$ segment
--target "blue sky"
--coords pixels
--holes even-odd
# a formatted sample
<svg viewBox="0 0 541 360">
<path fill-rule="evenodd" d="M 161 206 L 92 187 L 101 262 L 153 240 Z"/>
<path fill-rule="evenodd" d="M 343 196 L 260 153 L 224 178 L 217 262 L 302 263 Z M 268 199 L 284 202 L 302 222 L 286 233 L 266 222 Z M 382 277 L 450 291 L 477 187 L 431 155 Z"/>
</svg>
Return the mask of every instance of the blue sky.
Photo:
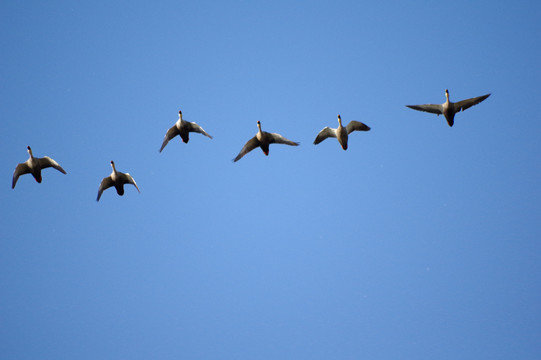
<svg viewBox="0 0 541 360">
<path fill-rule="evenodd" d="M 8 359 L 361 359 L 538 359 L 541 353 L 541 217 L 539 115 L 541 8 L 538 2 L 419 2 L 287 1 L 29 2 L 0 3 L 0 76 L 2 212 L 0 224 L 0 357 Z M 453 101 L 493 93 L 486 101 L 457 115 L 451 129 L 442 117 L 405 108 L 406 104 L 444 103 L 447 88 Z M 28 144 L 37 156 L 50 156 L 61 164 L 68 175 L 47 168 L 39 185 L 27 174 L 11 190 L 11 177 L 17 164 L 26 160 Z M 235 164 L 231 160 L 257 131 L 256 120 L 267 130 L 301 143 L 298 148 L 272 144 L 268 158 L 257 148 Z M 311 143 L 324 126 L 336 126 L 338 113 L 346 123 L 358 119 L 373 129 L 351 135 L 347 152 L 332 138 L 316 146 Z M 121 198 L 110 188 L 97 204 L 95 200 L 100 180 L 111 173 L 109 160 L 136 179 L 142 193 L 129 186 Z M 180 108 L 186 120 L 198 122 L 214 139 L 192 134 L 188 146 L 176 138 L 159 154 L 165 131 L 175 123 Z"/>
</svg>

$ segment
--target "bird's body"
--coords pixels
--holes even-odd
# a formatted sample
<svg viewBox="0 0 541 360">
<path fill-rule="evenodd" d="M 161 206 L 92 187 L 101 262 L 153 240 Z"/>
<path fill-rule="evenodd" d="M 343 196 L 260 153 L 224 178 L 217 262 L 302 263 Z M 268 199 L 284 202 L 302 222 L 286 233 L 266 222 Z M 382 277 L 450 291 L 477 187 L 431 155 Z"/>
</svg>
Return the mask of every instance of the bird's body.
<svg viewBox="0 0 541 360">
<path fill-rule="evenodd" d="M 474 105 L 478 104 L 483 101 L 491 95 L 490 93 L 482 96 L 477 97 L 464 100 L 454 103 L 450 101 L 449 97 L 449 93 L 447 89 L 445 90 L 446 100 L 443 104 L 435 104 L 413 105 L 405 105 L 408 107 L 415 110 L 422 111 L 444 116 L 449 126 L 452 127 L 454 123 L 454 118 L 457 113 L 465 110 Z"/>
<path fill-rule="evenodd" d="M 249 152 L 258 147 L 262 149 L 263 153 L 268 156 L 269 152 L 269 145 L 273 143 L 290 145 L 291 146 L 298 146 L 299 143 L 289 140 L 279 134 L 275 133 L 269 133 L 262 130 L 260 121 L 257 122 L 258 128 L 258 133 L 246 143 L 237 156 L 233 161 L 235 162 L 241 159 L 245 155 Z"/>
<path fill-rule="evenodd" d="M 179 111 L 179 118 L 175 124 L 168 130 L 161 145 L 160 152 L 164 149 L 168 142 L 176 136 L 179 135 L 184 143 L 189 143 L 189 133 L 192 132 L 200 133 L 212 139 L 212 136 L 207 133 L 203 128 L 194 122 L 189 122 L 182 119 L 182 113 L 183 112 Z"/>
<path fill-rule="evenodd" d="M 14 172 L 12 182 L 12 190 L 15 186 L 19 177 L 19 176 L 30 173 L 35 179 L 40 184 L 42 180 L 41 170 L 50 167 L 52 167 L 66 175 L 66 171 L 54 160 L 46 156 L 42 158 L 38 158 L 34 157 L 30 146 L 27 146 L 27 150 L 29 154 L 29 158 L 26 162 L 18 164 Z"/>
<path fill-rule="evenodd" d="M 110 176 L 103 178 L 100 184 L 97 197 L 98 202 L 104 190 L 114 186 L 116 190 L 118 195 L 122 196 L 124 193 L 124 184 L 130 184 L 134 185 L 139 193 L 140 191 L 135 181 L 129 173 L 124 173 L 117 171 L 115 166 L 114 161 L 111 161 L 111 166 L 113 170 Z"/>
<path fill-rule="evenodd" d="M 329 137 L 336 137 L 343 150 L 347 150 L 348 146 L 348 136 L 351 132 L 356 131 L 369 131 L 370 127 L 361 122 L 355 121 L 351 121 L 345 128 L 342 124 L 341 117 L 342 116 L 338 115 L 338 128 L 334 129 L 335 128 L 326 127 L 321 130 L 314 141 L 315 146 Z"/>
</svg>

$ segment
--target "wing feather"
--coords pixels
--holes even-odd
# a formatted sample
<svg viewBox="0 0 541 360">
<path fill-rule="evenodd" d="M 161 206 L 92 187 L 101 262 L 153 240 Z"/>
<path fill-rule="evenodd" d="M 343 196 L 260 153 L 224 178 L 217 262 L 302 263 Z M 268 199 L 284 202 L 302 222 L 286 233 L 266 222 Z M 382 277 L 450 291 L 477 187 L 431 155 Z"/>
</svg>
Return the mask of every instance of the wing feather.
<svg viewBox="0 0 541 360">
<path fill-rule="evenodd" d="M 194 132 L 202 134 L 212 139 L 213 137 L 206 132 L 203 128 L 196 123 L 194 122 L 188 122 L 187 125 L 189 126 L 189 130 L 190 132 Z"/>
<path fill-rule="evenodd" d="M 369 131 L 370 129 L 370 127 L 361 122 L 357 121 L 350 121 L 348 125 L 346 127 L 347 133 L 349 134 L 354 131 Z"/>
<path fill-rule="evenodd" d="M 163 141 L 160 149 L 159 152 L 163 152 L 162 151 L 171 139 L 180 134 L 180 133 L 175 124 L 174 126 L 169 129 L 166 134 Z"/>
<path fill-rule="evenodd" d="M 442 109 L 442 105 L 440 104 L 425 104 L 423 105 L 405 105 L 408 107 L 415 110 L 427 112 L 432 113 L 439 115 L 443 114 Z"/>
<path fill-rule="evenodd" d="M 110 175 L 107 177 L 103 178 L 100 184 L 97 197 L 97 201 L 99 201 L 100 198 L 104 190 L 105 190 L 111 187 L 114 183 Z"/>
<path fill-rule="evenodd" d="M 247 141 L 237 156 L 233 161 L 235 162 L 239 160 L 245 155 L 260 145 L 260 143 L 256 136 L 255 136 L 248 141 Z"/>
<path fill-rule="evenodd" d="M 330 137 L 332 137 L 336 138 L 336 129 L 331 128 L 329 127 L 325 127 L 319 132 L 314 141 L 314 145 L 315 143 L 316 145 L 320 143 L 324 140 Z"/>
<path fill-rule="evenodd" d="M 464 111 L 472 106 L 476 105 L 483 101 L 491 95 L 490 93 L 485 95 L 460 101 L 454 104 L 455 109 L 455 113 L 456 112 Z"/>
<path fill-rule="evenodd" d="M 27 174 L 31 172 L 30 167 L 25 163 L 19 163 L 16 168 L 13 175 L 12 184 L 12 188 L 13 190 L 15 186 L 20 175 Z"/>
<path fill-rule="evenodd" d="M 120 181 L 124 184 L 128 183 L 134 185 L 140 194 L 140 191 L 135 181 L 132 176 L 128 173 L 120 173 L 119 176 Z"/>
<path fill-rule="evenodd" d="M 66 172 L 56 161 L 51 158 L 47 156 L 38 159 L 40 166 L 42 169 L 50 167 L 52 167 L 57 170 L 63 173 L 64 174 L 66 174 Z"/>
<path fill-rule="evenodd" d="M 274 143 L 280 144 L 284 144 L 292 146 L 297 146 L 300 144 L 297 142 L 295 142 L 288 139 L 279 134 L 275 133 L 268 133 L 269 137 L 268 136 L 270 145 L 271 144 Z"/>
</svg>

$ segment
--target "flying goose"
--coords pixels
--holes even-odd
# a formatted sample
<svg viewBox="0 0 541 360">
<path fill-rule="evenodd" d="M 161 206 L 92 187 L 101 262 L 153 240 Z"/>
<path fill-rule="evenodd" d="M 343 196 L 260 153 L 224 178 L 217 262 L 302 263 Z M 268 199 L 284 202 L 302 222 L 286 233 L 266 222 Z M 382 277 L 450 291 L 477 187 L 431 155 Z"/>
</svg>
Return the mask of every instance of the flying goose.
<svg viewBox="0 0 541 360">
<path fill-rule="evenodd" d="M 454 123 L 454 117 L 457 112 L 463 111 L 483 101 L 491 95 L 490 93 L 485 95 L 481 96 L 460 101 L 456 103 L 450 102 L 449 97 L 449 92 L 446 88 L 445 93 L 446 97 L 446 101 L 442 104 L 435 104 L 413 105 L 405 105 L 408 107 L 415 110 L 427 112 L 437 114 L 438 116 L 442 114 L 444 115 L 447 121 L 449 126 L 452 127 Z"/>
<path fill-rule="evenodd" d="M 233 161 L 235 162 L 241 159 L 245 155 L 254 149 L 258 147 L 262 149 L 263 153 L 268 156 L 269 152 L 269 145 L 273 143 L 290 145 L 293 146 L 297 146 L 300 144 L 298 142 L 294 142 L 285 138 L 279 134 L 275 133 L 271 133 L 265 132 L 261 130 L 261 125 L 260 121 L 257 121 L 258 133 L 246 143 L 239 153 Z"/>
<path fill-rule="evenodd" d="M 118 195 L 122 196 L 124 193 L 124 184 L 133 184 L 140 193 L 140 191 L 135 181 L 129 173 L 123 173 L 116 170 L 114 161 L 110 161 L 113 170 L 110 176 L 103 178 L 99 188 L 97 198 L 98 202 L 104 190 L 114 186 L 116 190 Z"/>
<path fill-rule="evenodd" d="M 160 153 L 170 140 L 179 135 L 184 143 L 189 143 L 189 133 L 192 132 L 200 133 L 212 139 L 213 137 L 206 132 L 203 128 L 194 122 L 189 122 L 182 119 L 182 113 L 183 112 L 179 111 L 179 118 L 175 124 L 167 131 L 160 149 Z"/>
<path fill-rule="evenodd" d="M 50 167 L 52 167 L 66 175 L 66 171 L 54 160 L 46 156 L 42 158 L 38 158 L 34 157 L 30 146 L 27 146 L 27 150 L 30 156 L 30 158 L 26 162 L 18 164 L 14 172 L 12 182 L 12 190 L 15 186 L 19 177 L 19 176 L 30 173 L 35 179 L 39 184 L 42 181 L 41 170 Z"/>
<path fill-rule="evenodd" d="M 339 126 L 336 129 L 328 127 L 323 128 L 318 134 L 314 142 L 315 145 L 330 137 L 337 138 L 338 141 L 343 149 L 343 150 L 347 150 L 348 146 L 348 136 L 351 132 L 356 131 L 369 131 L 370 127 L 361 122 L 355 121 L 350 121 L 346 127 L 343 127 L 341 117 L 342 116 L 338 115 L 338 122 Z"/>
</svg>

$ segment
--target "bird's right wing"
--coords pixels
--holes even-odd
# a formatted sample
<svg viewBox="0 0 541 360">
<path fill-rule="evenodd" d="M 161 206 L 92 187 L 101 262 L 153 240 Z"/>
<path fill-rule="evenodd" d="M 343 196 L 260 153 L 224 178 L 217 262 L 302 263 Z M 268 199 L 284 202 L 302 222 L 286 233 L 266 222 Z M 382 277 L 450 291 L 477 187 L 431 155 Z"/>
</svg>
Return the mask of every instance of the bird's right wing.
<svg viewBox="0 0 541 360">
<path fill-rule="evenodd" d="M 233 161 L 235 162 L 239 160 L 245 155 L 249 152 L 258 147 L 260 143 L 256 136 L 255 136 L 248 141 L 246 143 L 237 156 Z"/>
<path fill-rule="evenodd" d="M 460 101 L 454 104 L 455 110 L 455 112 L 463 111 L 474 105 L 478 104 L 483 101 L 491 95 L 490 93 L 485 95 Z"/>
<path fill-rule="evenodd" d="M 443 114 L 442 113 L 442 105 L 440 104 L 425 104 L 423 105 L 405 105 L 408 107 L 415 110 L 427 112 L 432 113 L 439 115 Z"/>
<path fill-rule="evenodd" d="M 297 142 L 295 142 L 288 139 L 279 134 L 275 133 L 266 133 L 271 136 L 269 137 L 270 141 L 268 142 L 272 143 L 283 144 L 294 146 L 298 146 L 300 144 Z"/>
<path fill-rule="evenodd" d="M 353 121 L 350 121 L 346 127 L 347 133 L 349 134 L 354 131 L 369 131 L 370 129 L 370 127 L 363 123 L 358 121 Z"/>
<path fill-rule="evenodd" d="M 188 123 L 190 127 L 190 131 L 193 132 L 200 133 L 212 139 L 213 137 L 206 132 L 203 128 L 196 123 L 194 122 L 188 122 L 187 125 Z"/>
<path fill-rule="evenodd" d="M 127 183 L 132 184 L 135 186 L 139 193 L 140 193 L 140 191 L 135 181 L 132 176 L 128 173 L 120 173 L 120 179 L 123 183 Z"/>
<path fill-rule="evenodd" d="M 19 163 L 16 168 L 13 175 L 12 184 L 12 188 L 13 190 L 19 177 L 20 176 L 31 172 L 29 166 L 25 163 Z"/>
<path fill-rule="evenodd" d="M 40 165 L 42 169 L 45 168 L 52 167 L 57 170 L 63 173 L 64 174 L 66 174 L 66 172 L 56 161 L 51 158 L 47 156 L 38 159 Z"/>
<path fill-rule="evenodd" d="M 180 134 L 175 124 L 174 126 L 169 129 L 166 134 L 164 138 L 163 142 L 159 151 L 160 153 L 164 149 L 168 142 L 176 136 Z"/>
<path fill-rule="evenodd" d="M 336 130 L 329 127 L 325 127 L 320 131 L 314 141 L 314 144 L 318 144 L 329 137 L 333 137 L 336 138 Z"/>
<path fill-rule="evenodd" d="M 111 176 L 109 176 L 104 178 L 103 178 L 99 188 L 97 197 L 97 201 L 99 201 L 100 198 L 103 192 L 103 191 L 112 186 L 113 186 L 113 182 Z"/>
</svg>

